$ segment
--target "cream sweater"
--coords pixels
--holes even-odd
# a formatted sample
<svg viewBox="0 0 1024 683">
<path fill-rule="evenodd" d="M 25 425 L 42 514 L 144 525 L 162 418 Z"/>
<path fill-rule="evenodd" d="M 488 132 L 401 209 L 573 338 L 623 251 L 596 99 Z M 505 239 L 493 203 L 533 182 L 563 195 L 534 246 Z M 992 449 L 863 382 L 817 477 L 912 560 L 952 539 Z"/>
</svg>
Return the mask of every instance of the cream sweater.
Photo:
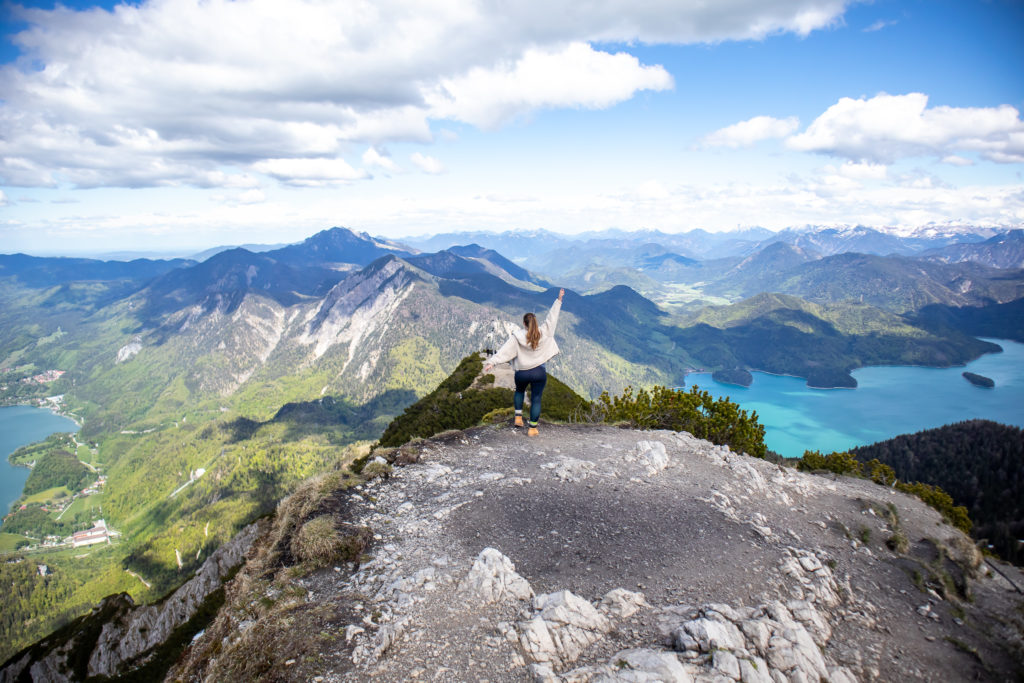
<svg viewBox="0 0 1024 683">
<path fill-rule="evenodd" d="M 539 327 L 541 336 L 537 348 L 533 349 L 527 342 L 525 328 L 516 329 L 509 338 L 496 353 L 487 360 L 487 364 L 494 365 L 511 361 L 514 370 L 527 370 L 541 365 L 557 354 L 559 350 L 554 338 L 554 334 L 561 306 L 561 301 L 556 299 L 545 320 Z"/>
</svg>

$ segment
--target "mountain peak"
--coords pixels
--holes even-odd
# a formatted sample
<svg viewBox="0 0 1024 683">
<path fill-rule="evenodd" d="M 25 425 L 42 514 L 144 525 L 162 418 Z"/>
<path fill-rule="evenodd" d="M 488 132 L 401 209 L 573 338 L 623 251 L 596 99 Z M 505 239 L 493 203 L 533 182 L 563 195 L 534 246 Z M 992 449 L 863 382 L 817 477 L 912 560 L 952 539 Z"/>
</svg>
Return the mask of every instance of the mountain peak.
<svg viewBox="0 0 1024 683">
<path fill-rule="evenodd" d="M 380 257 L 389 254 L 407 257 L 411 253 L 399 244 L 376 239 L 365 233 L 357 233 L 345 227 L 334 227 L 314 234 L 302 242 L 267 252 L 266 255 L 279 261 L 299 265 L 322 265 L 334 268 L 338 264 L 350 266 L 365 266 Z"/>
<path fill-rule="evenodd" d="M 302 596 L 291 608 L 270 606 L 253 613 L 224 609 L 173 675 L 182 679 L 230 679 L 253 675 L 290 680 L 339 677 L 413 680 L 427 671 L 449 671 L 455 679 L 577 681 L 730 679 L 769 680 L 945 679 L 953 672 L 963 680 L 1013 668 L 1003 639 L 957 625 L 1013 618 L 1004 579 L 983 572 L 973 543 L 917 499 L 864 480 L 801 474 L 676 432 L 627 430 L 604 426 L 541 424 L 541 436 L 531 439 L 503 424 L 444 434 L 376 454 L 375 472 L 388 474 L 351 491 L 324 491 L 324 509 L 344 511 L 338 527 L 373 534 L 358 563 L 335 562 L 297 579 L 295 568 L 278 568 L 276 582 Z M 239 604 L 257 604 L 268 567 L 256 560 L 242 570 L 231 593 Z M 254 558 L 277 546 L 299 548 L 290 537 L 270 534 L 259 542 Z M 944 587 L 930 582 L 938 574 L 957 577 Z M 314 520 L 296 519 L 295 533 Z M 296 509 L 300 502 L 284 502 L 280 510 Z M 898 645 L 901 658 L 886 656 Z M 924 578 L 916 585 L 911 566 Z"/>
</svg>

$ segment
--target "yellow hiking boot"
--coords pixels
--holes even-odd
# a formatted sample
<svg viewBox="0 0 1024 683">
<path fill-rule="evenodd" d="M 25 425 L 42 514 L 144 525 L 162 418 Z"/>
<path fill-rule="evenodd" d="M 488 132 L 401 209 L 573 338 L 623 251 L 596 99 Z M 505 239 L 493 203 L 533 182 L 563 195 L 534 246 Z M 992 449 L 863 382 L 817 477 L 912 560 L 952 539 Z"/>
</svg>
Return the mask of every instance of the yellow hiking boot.
<svg viewBox="0 0 1024 683">
<path fill-rule="evenodd" d="M 516 415 L 514 419 L 514 426 L 519 427 L 523 427 L 524 425 L 523 419 L 521 415 Z"/>
</svg>

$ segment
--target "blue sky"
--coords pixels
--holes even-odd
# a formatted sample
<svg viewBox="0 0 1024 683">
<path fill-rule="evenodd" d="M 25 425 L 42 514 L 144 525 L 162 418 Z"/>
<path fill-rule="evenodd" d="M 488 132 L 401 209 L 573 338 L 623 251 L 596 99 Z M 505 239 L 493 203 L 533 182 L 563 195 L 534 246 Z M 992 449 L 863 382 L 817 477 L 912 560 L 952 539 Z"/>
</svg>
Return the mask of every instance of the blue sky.
<svg viewBox="0 0 1024 683">
<path fill-rule="evenodd" d="M 739 226 L 868 225 L 908 231 L 925 226 L 968 225 L 1019 227 L 1024 223 L 1024 40 L 1024 2 L 967 1 L 723 0 L 719 2 L 447 2 L 440 0 L 347 0 L 337 3 L 260 0 L 160 0 L 131 4 L 7 4 L 0 64 L 0 252 L 80 253 L 128 250 L 185 252 L 217 244 L 294 241 L 336 224 L 391 237 L 465 229 L 509 230 L 543 228 L 566 232 L 603 229 L 726 230 Z"/>
</svg>

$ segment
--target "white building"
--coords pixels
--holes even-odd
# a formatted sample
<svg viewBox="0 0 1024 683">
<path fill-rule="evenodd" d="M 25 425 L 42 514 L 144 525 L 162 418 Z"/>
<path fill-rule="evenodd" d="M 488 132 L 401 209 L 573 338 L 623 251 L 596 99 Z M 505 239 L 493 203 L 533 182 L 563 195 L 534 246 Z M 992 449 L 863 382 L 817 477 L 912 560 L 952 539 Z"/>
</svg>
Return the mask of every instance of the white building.
<svg viewBox="0 0 1024 683">
<path fill-rule="evenodd" d="M 76 532 L 68 539 L 74 548 L 105 542 L 109 542 L 109 532 L 106 526 L 105 521 L 101 519 L 97 521 L 92 529 Z"/>
</svg>

